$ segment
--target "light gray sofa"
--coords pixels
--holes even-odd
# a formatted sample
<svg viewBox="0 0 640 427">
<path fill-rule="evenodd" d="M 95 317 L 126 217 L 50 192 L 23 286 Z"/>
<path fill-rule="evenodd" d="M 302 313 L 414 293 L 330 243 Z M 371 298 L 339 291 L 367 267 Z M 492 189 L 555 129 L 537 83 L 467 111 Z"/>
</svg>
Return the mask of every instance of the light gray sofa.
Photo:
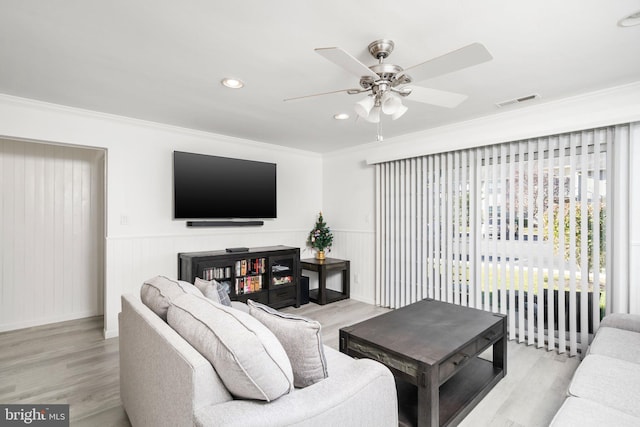
<svg viewBox="0 0 640 427">
<path fill-rule="evenodd" d="M 556 414 L 551 425 L 557 427 L 614 426 L 619 427 L 640 425 L 640 315 L 612 314 L 603 319 L 586 356 L 577 369 L 569 386 L 567 399 Z"/>
<path fill-rule="evenodd" d="M 123 295 L 119 323 L 121 400 L 133 426 L 261 426 L 382 426 L 398 426 L 397 400 L 394 377 L 387 368 L 372 360 L 355 360 L 329 347 L 324 347 L 329 377 L 303 389 L 297 389 L 271 402 L 233 399 L 209 362 L 173 329 L 134 295 Z"/>
</svg>

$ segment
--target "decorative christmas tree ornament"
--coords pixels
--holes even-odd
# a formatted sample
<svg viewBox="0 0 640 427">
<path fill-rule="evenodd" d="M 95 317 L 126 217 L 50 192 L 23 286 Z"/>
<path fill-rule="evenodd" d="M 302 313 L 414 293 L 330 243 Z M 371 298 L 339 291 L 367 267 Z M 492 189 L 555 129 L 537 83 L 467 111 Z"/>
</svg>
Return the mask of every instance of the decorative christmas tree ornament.
<svg viewBox="0 0 640 427">
<path fill-rule="evenodd" d="M 320 212 L 314 228 L 310 231 L 307 242 L 310 246 L 317 250 L 316 259 L 321 260 L 325 260 L 325 250 L 331 248 L 333 239 L 333 236 L 329 228 L 324 221 L 322 212 Z"/>
</svg>

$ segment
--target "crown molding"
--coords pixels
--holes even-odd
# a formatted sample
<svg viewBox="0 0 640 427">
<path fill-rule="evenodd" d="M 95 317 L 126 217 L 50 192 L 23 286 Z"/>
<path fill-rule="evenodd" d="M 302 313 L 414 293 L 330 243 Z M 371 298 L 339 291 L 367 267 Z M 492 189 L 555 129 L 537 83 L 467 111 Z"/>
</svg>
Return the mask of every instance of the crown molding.
<svg viewBox="0 0 640 427">
<path fill-rule="evenodd" d="M 0 104 L 4 104 L 19 107 L 24 107 L 48 113 L 58 113 L 77 116 L 83 118 L 110 122 L 117 125 L 125 125 L 175 134 L 177 136 L 186 136 L 204 139 L 214 139 L 219 142 L 237 145 L 241 144 L 251 148 L 259 148 L 301 155 L 307 157 L 322 158 L 320 153 L 287 147 L 260 141 L 240 138 L 161 123 L 91 110 L 73 107 L 0 93 Z"/>
</svg>

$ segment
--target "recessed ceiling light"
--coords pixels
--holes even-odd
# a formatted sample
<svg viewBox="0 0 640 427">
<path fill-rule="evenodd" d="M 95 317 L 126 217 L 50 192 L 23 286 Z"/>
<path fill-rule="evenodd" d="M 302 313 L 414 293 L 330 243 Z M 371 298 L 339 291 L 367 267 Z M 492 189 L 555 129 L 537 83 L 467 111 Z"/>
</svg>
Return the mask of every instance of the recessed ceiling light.
<svg viewBox="0 0 640 427">
<path fill-rule="evenodd" d="M 638 25 L 640 24 L 640 11 L 638 11 L 618 21 L 618 26 L 623 27 L 628 27 Z"/>
<path fill-rule="evenodd" d="M 232 78 L 223 78 L 221 82 L 223 85 L 229 88 L 236 89 L 242 88 L 244 86 L 244 82 L 238 79 Z"/>
<path fill-rule="evenodd" d="M 346 113 L 339 113 L 332 116 L 337 120 L 345 120 L 349 118 L 350 116 Z"/>
</svg>

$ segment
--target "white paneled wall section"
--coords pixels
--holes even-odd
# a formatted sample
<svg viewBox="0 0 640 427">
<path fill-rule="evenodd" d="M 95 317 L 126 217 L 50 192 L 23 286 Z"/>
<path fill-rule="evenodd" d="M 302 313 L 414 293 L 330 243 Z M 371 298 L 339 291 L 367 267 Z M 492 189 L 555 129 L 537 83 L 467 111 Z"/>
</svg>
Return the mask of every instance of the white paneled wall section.
<svg viewBox="0 0 640 427">
<path fill-rule="evenodd" d="M 41 324 L 103 314 L 104 276 L 104 151 L 0 139 L 0 332 Z"/>
<path fill-rule="evenodd" d="M 332 251 L 327 256 L 350 260 L 350 297 L 371 304 L 375 304 L 374 286 L 375 272 L 374 256 L 375 248 L 375 233 L 372 231 L 360 230 L 333 230 L 334 236 L 334 242 Z M 332 281 L 327 283 L 327 286 L 331 288 L 333 283 L 340 284 L 340 275 L 336 274 Z"/>
</svg>

